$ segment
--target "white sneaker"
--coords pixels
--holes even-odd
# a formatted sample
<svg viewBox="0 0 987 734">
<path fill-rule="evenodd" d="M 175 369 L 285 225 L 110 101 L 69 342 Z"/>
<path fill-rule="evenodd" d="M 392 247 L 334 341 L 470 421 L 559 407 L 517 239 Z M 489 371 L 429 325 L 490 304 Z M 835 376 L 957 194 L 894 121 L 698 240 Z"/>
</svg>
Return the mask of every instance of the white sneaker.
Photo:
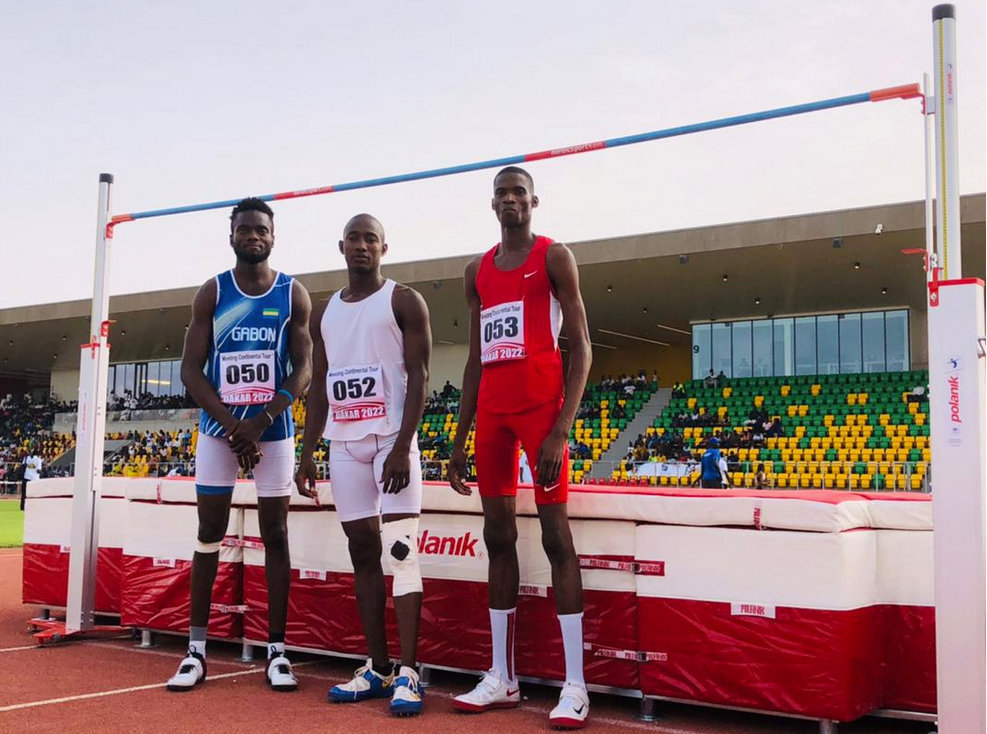
<svg viewBox="0 0 987 734">
<path fill-rule="evenodd" d="M 452 704 L 455 709 L 466 712 L 479 713 L 492 709 L 511 708 L 517 707 L 520 702 L 520 694 L 517 682 L 511 683 L 501 680 L 495 671 L 488 671 L 481 679 L 477 686 L 470 692 L 459 696 L 453 699 Z"/>
<path fill-rule="evenodd" d="M 552 727 L 558 729 L 578 729 L 584 727 L 589 711 L 589 699 L 587 690 L 584 686 L 566 682 L 561 691 L 558 705 L 549 713 L 549 722 Z"/>
<path fill-rule="evenodd" d="M 267 680 L 271 689 L 275 691 L 283 692 L 296 690 L 298 685 L 297 679 L 294 674 L 289 661 L 283 653 L 275 655 L 269 659 L 266 674 Z"/>
<path fill-rule="evenodd" d="M 185 658 L 181 661 L 178 671 L 166 683 L 167 690 L 177 692 L 184 692 L 190 690 L 204 681 L 206 677 L 206 666 L 205 657 L 190 649 Z"/>
</svg>

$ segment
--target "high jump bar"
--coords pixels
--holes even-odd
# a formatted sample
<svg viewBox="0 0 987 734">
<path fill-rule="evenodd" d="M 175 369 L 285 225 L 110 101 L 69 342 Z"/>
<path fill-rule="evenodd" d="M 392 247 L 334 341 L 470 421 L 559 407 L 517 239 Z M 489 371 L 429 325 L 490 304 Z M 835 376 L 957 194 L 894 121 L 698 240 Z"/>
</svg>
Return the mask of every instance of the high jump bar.
<svg viewBox="0 0 987 734">
<path fill-rule="evenodd" d="M 506 166 L 600 150 L 696 133 L 867 102 L 877 102 L 893 99 L 923 98 L 919 83 L 914 83 L 846 96 L 724 118 L 536 152 L 402 174 L 305 189 L 256 196 L 263 201 L 276 201 L 321 195 L 452 175 L 472 171 Z M 115 215 L 110 219 L 109 228 L 124 222 L 235 206 L 239 202 L 240 198 Z"/>
</svg>

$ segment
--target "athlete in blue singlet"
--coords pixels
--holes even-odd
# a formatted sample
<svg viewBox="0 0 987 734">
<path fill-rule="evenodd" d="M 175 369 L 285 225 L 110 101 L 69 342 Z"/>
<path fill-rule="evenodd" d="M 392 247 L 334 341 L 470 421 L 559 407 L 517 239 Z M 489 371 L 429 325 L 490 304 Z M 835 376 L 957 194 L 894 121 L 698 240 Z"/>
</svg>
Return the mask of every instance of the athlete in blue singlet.
<svg viewBox="0 0 987 734">
<path fill-rule="evenodd" d="M 260 531 L 265 547 L 265 564 L 269 598 L 269 634 L 267 680 L 273 690 L 296 690 L 297 682 L 283 648 L 290 574 L 286 521 L 294 468 L 294 428 L 290 409 L 295 397 L 305 391 L 311 378 L 310 299 L 304 287 L 294 279 L 271 269 L 267 261 L 274 244 L 273 213 L 266 203 L 252 197 L 239 202 L 231 214 L 230 244 L 236 256 L 236 267 L 207 281 L 196 294 L 191 321 L 186 336 L 181 375 L 189 394 L 202 409 L 196 451 L 196 492 L 199 525 L 190 581 L 190 639 L 188 653 L 166 686 L 170 691 L 188 691 L 206 679 L 206 630 L 221 544 L 226 533 L 233 489 L 239 470 L 252 471 L 257 489 Z"/>
</svg>

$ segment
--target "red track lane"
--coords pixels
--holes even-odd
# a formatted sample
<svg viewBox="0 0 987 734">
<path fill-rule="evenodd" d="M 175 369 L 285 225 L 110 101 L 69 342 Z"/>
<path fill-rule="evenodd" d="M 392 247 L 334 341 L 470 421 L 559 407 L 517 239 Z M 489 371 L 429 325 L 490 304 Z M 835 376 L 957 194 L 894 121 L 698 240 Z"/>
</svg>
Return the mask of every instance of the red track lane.
<svg viewBox="0 0 987 734">
<path fill-rule="evenodd" d="M 423 718 L 397 720 L 388 714 L 386 701 L 330 705 L 324 697 L 330 684 L 350 677 L 354 661 L 293 654 L 301 684 L 296 693 L 280 694 L 268 691 L 260 665 L 239 662 L 239 646 L 209 643 L 209 679 L 201 688 L 185 694 L 167 693 L 162 684 L 173 672 L 183 650 L 183 639 L 159 636 L 159 646 L 147 651 L 137 649 L 131 639 L 76 642 L 42 649 L 34 647 L 26 622 L 38 609 L 20 604 L 21 551 L 0 551 L 0 709 L 0 733 L 63 734 L 71 732 L 98 732 L 102 734 L 188 734 L 201 732 L 243 734 L 271 729 L 284 732 L 388 730 L 389 734 L 461 734 L 465 730 L 482 727 L 483 734 L 507 734 L 518 731 L 550 731 L 546 717 L 557 696 L 557 689 L 521 684 L 526 699 L 518 710 L 490 712 L 476 717 L 452 712 L 449 698 L 473 686 L 475 677 L 434 672 Z M 625 698 L 592 694 L 591 731 L 648 732 L 655 734 L 809 734 L 817 731 L 817 723 L 685 706 L 659 704 L 660 721 L 648 724 L 634 719 L 638 703 Z M 869 719 L 839 727 L 841 734 L 919 734 L 928 731 L 930 724 Z"/>
</svg>

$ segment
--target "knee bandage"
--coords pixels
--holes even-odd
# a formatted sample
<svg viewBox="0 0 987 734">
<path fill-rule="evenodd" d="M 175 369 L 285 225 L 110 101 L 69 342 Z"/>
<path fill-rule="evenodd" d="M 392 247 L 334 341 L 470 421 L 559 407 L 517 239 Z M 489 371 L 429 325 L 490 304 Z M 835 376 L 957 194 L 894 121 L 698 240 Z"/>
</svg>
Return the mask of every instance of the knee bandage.
<svg viewBox="0 0 987 734">
<path fill-rule="evenodd" d="M 385 556 L 393 575 L 393 596 L 397 597 L 423 590 L 417 550 L 419 518 L 415 517 L 381 524 L 382 543 Z"/>
<path fill-rule="evenodd" d="M 195 550 L 196 552 L 204 554 L 213 554 L 218 553 L 222 545 L 222 540 L 211 542 L 204 542 L 200 540 L 197 540 Z"/>
</svg>

